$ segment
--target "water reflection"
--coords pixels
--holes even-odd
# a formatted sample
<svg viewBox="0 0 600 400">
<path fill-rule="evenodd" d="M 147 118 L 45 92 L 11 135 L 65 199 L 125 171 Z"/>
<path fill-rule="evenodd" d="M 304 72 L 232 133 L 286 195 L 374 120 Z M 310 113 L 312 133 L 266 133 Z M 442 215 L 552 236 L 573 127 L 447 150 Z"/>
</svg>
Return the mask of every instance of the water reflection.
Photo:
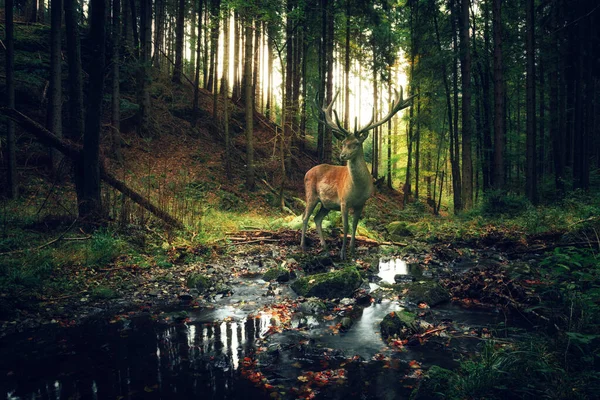
<svg viewBox="0 0 600 400">
<path fill-rule="evenodd" d="M 397 275 L 406 275 L 409 273 L 407 265 L 405 261 L 401 259 L 393 259 L 385 260 L 381 259 L 379 262 L 379 271 L 377 275 L 385 282 L 391 284 L 395 283 L 394 278 Z"/>
<path fill-rule="evenodd" d="M 0 382 L 0 396 L 13 400 L 21 399 L 120 398 L 188 398 L 201 396 L 214 399 L 237 398 L 241 392 L 246 397 L 262 397 L 261 393 L 254 393 L 248 382 L 238 376 L 242 358 L 255 351 L 256 339 L 267 333 L 271 316 L 265 313 L 238 320 L 230 320 L 206 323 L 180 324 L 163 328 L 147 322 L 133 323 L 131 329 L 121 330 L 109 325 L 87 337 L 82 331 L 86 328 L 69 330 L 61 340 L 50 344 L 51 349 L 46 349 L 46 355 L 40 359 L 31 356 L 27 359 L 20 359 L 15 354 L 0 371 L 4 376 L 9 376 L 8 382 Z M 32 355 L 38 352 L 30 349 L 22 352 L 22 356 Z"/>
</svg>

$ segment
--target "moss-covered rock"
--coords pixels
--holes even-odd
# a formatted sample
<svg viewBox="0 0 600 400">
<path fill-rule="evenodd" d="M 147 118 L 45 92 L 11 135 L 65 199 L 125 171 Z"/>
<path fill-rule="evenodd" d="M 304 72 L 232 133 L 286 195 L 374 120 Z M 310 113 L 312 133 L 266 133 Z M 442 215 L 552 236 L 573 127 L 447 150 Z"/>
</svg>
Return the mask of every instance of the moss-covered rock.
<svg viewBox="0 0 600 400">
<path fill-rule="evenodd" d="M 211 287 L 211 282 L 209 278 L 202 274 L 198 273 L 192 273 L 188 278 L 186 283 L 188 288 L 192 289 L 197 289 L 201 294 L 207 291 Z"/>
<path fill-rule="evenodd" d="M 264 281 L 271 281 L 275 280 L 278 282 L 286 282 L 290 280 L 290 272 L 286 268 L 276 267 L 268 270 L 267 270 L 263 276 Z"/>
<path fill-rule="evenodd" d="M 401 339 L 406 339 L 410 336 L 416 333 L 415 315 L 406 311 L 388 313 L 380 323 L 380 328 L 382 337 L 387 338 L 391 336 L 396 336 Z"/>
<path fill-rule="evenodd" d="M 306 258 L 300 262 L 300 267 L 308 274 L 315 274 L 325 272 L 334 267 L 333 260 L 328 256 L 317 256 L 315 257 L 310 257 Z"/>
<path fill-rule="evenodd" d="M 445 289 L 435 281 L 420 281 L 401 286 L 403 291 L 407 291 L 403 299 L 413 304 L 425 303 L 432 307 L 450 300 L 450 296 L 447 290 Z"/>
<path fill-rule="evenodd" d="M 299 279 L 294 282 L 291 287 L 299 295 L 307 297 L 332 298 L 338 298 L 351 297 L 353 291 L 357 289 L 362 284 L 362 279 L 356 268 L 352 267 L 347 267 L 341 270 L 307 276 Z"/>
</svg>

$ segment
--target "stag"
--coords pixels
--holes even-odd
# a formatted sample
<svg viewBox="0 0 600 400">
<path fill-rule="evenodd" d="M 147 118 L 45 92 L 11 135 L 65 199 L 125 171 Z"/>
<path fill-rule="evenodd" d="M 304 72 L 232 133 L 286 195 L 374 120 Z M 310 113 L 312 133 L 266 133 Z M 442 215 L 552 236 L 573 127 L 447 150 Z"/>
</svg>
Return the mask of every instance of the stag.
<svg viewBox="0 0 600 400">
<path fill-rule="evenodd" d="M 374 122 L 374 114 L 369 123 L 358 130 L 356 118 L 353 133 L 343 127 L 340 123 L 337 112 L 333 110 L 335 121 L 331 118 L 332 107 L 337 98 L 337 92 L 330 104 L 325 108 L 319 108 L 321 116 L 320 121 L 330 127 L 336 138 L 342 142 L 342 148 L 340 158 L 342 162 L 347 162 L 345 166 L 337 166 L 326 164 L 321 164 L 314 167 L 306 173 L 304 180 L 306 199 L 306 207 L 303 217 L 303 222 L 301 244 L 302 249 L 306 251 L 305 236 L 309 219 L 317 204 L 321 202 L 321 207 L 314 219 L 322 248 L 327 249 L 322 230 L 322 221 L 331 210 L 341 211 L 343 226 L 343 242 L 340 256 L 343 261 L 346 257 L 346 251 L 349 211 L 353 217 L 350 251 L 354 251 L 356 230 L 364 205 L 374 192 L 373 182 L 365 160 L 362 144 L 369 135 L 369 131 L 385 123 L 401 110 L 410 106 L 413 96 L 403 100 L 402 86 L 399 93 L 395 92 L 396 98 L 392 103 L 388 114 L 379 121 Z"/>
</svg>

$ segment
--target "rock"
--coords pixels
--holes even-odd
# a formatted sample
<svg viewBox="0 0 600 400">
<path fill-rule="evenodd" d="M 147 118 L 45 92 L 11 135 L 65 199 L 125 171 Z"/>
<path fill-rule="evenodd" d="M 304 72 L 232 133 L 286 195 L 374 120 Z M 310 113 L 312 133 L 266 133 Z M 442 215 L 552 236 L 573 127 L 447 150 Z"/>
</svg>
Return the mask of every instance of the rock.
<svg viewBox="0 0 600 400">
<path fill-rule="evenodd" d="M 330 269 L 334 267 L 333 260 L 328 256 L 318 256 L 316 257 L 311 257 L 303 261 L 300 265 L 301 269 L 308 273 L 315 273 L 326 272 L 330 270 Z"/>
<path fill-rule="evenodd" d="M 405 274 L 396 274 L 394 277 L 394 282 L 398 284 L 402 284 L 414 282 L 416 278 L 411 275 Z"/>
<path fill-rule="evenodd" d="M 266 281 L 271 281 L 275 280 L 278 282 L 288 282 L 290 279 L 290 273 L 288 269 L 279 267 L 275 267 L 277 268 L 272 268 L 265 272 L 264 276 L 263 274 L 263 279 Z"/>
<path fill-rule="evenodd" d="M 326 304 L 321 301 L 314 299 L 310 299 L 298 305 L 298 310 L 304 314 L 319 314 L 323 312 L 327 309 Z"/>
<path fill-rule="evenodd" d="M 393 312 L 386 315 L 380 324 L 381 333 L 383 338 L 387 338 L 391 336 L 396 336 L 403 340 L 408 338 L 417 332 L 417 326 L 415 321 L 415 317 L 413 314 L 406 311 L 399 311 L 397 312 Z"/>
<path fill-rule="evenodd" d="M 188 293 L 182 293 L 177 297 L 182 301 L 187 302 L 192 301 L 194 297 Z"/>
<path fill-rule="evenodd" d="M 353 320 L 349 317 L 344 317 L 340 322 L 340 328 L 342 331 L 346 331 L 350 329 L 351 328 L 353 324 Z"/>
<path fill-rule="evenodd" d="M 432 307 L 450 300 L 450 294 L 440 285 L 434 281 L 418 281 L 407 285 L 403 285 L 402 288 L 407 290 L 407 294 L 404 296 L 404 300 L 414 304 L 425 303 L 431 307 Z"/>
<path fill-rule="evenodd" d="M 301 278 L 295 281 L 291 286 L 296 293 L 302 296 L 308 297 L 331 298 L 341 298 L 350 297 L 354 291 L 361 285 L 362 279 L 359 273 L 355 267 L 347 267 L 343 269 L 325 273 L 312 275 Z"/>
<path fill-rule="evenodd" d="M 203 293 L 207 291 L 211 288 L 211 282 L 209 278 L 202 274 L 198 273 L 192 273 L 187 280 L 187 284 L 188 288 L 192 289 L 196 289 L 199 293 Z"/>
<path fill-rule="evenodd" d="M 388 232 L 392 238 L 396 237 L 399 238 L 406 237 L 410 237 L 414 235 L 409 228 L 407 223 L 403 221 L 394 221 L 389 223 L 386 228 Z"/>
</svg>

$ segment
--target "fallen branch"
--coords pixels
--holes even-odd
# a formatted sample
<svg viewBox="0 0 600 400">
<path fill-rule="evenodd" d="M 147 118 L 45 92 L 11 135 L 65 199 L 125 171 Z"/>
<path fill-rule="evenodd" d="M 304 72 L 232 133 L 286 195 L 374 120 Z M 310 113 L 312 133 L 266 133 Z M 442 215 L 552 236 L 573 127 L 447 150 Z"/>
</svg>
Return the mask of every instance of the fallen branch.
<svg viewBox="0 0 600 400">
<path fill-rule="evenodd" d="M 81 146 L 57 137 L 51 132 L 24 114 L 14 109 L 2 107 L 0 113 L 12 119 L 36 137 L 39 141 L 56 149 L 77 163 L 80 161 L 82 152 Z M 122 181 L 118 179 L 104 167 L 102 160 L 100 161 L 100 171 L 101 179 L 119 191 L 139 205 L 170 225 L 180 228 L 184 227 L 183 223 L 178 220 L 165 211 L 157 207 L 147 199 Z"/>
<path fill-rule="evenodd" d="M 253 243 L 273 242 L 279 242 L 279 239 L 264 238 L 262 239 L 257 239 L 245 241 L 243 241 L 231 243 L 231 245 L 254 244 Z"/>
</svg>

